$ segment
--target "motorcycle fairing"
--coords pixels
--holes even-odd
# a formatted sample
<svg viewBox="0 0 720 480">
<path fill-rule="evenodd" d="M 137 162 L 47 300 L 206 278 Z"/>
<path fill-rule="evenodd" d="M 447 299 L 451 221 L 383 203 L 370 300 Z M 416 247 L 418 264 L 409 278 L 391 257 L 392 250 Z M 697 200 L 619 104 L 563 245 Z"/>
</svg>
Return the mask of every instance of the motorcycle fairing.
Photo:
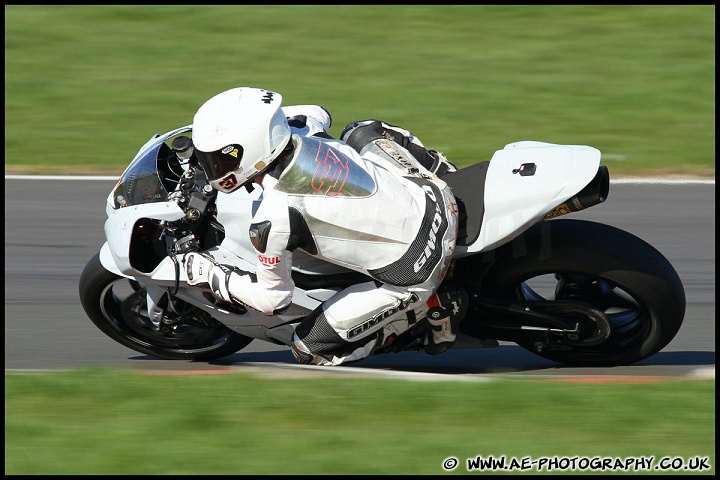
<svg viewBox="0 0 720 480">
<path fill-rule="evenodd" d="M 465 203 L 481 201 L 483 205 L 481 226 L 476 239 L 466 245 L 457 245 L 455 257 L 459 257 L 473 253 L 490 250 L 515 238 L 557 206 L 578 193 L 594 179 L 598 171 L 601 156 L 600 151 L 592 147 L 579 145 L 561 145 L 532 141 L 523 141 L 506 145 L 504 149 L 496 151 L 488 165 L 484 184 L 476 186 L 478 193 L 482 192 L 482 198 L 465 198 Z"/>
<path fill-rule="evenodd" d="M 108 216 L 104 228 L 108 246 L 117 269 L 124 275 L 136 275 L 139 271 L 132 263 L 131 253 L 133 234 L 136 230 L 136 224 L 142 219 L 148 219 L 163 220 L 172 222 L 184 217 L 185 215 L 181 208 L 173 200 L 164 202 L 143 204 L 116 209 L 109 209 Z M 139 272 L 148 274 L 151 272 Z"/>
</svg>

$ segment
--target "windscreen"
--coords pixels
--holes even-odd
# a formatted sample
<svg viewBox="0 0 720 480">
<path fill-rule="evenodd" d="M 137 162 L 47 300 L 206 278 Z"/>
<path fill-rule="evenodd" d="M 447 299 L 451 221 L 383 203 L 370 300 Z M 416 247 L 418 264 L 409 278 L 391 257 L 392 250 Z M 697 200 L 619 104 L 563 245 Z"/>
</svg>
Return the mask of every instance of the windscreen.
<svg viewBox="0 0 720 480">
<path fill-rule="evenodd" d="M 164 143 L 164 139 L 159 138 L 157 144 L 151 146 L 135 159 L 123 174 L 114 190 L 114 209 L 148 203 L 168 201 L 168 194 L 159 177 L 157 163 L 159 158 L 165 158 L 171 149 Z"/>
</svg>

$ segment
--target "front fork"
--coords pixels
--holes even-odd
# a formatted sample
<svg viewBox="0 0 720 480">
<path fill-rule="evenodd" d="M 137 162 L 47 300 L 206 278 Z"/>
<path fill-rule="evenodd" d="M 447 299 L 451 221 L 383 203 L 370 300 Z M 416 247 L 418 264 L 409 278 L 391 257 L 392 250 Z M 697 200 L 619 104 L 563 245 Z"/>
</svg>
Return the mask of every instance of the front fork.
<svg viewBox="0 0 720 480">
<path fill-rule="evenodd" d="M 162 322 L 164 315 L 166 309 L 161 306 L 164 296 L 168 294 L 166 289 L 152 284 L 145 284 L 143 286 L 146 291 L 147 307 L 147 313 L 149 318 L 158 329 Z"/>
<path fill-rule="evenodd" d="M 152 321 L 155 326 L 159 328 L 163 322 L 169 323 L 165 314 L 168 306 L 172 308 L 170 294 L 166 288 L 150 283 L 142 285 L 146 292 L 147 312 L 148 318 Z M 179 232 L 172 230 L 173 235 L 167 235 L 169 228 L 165 227 L 160 238 L 165 241 L 167 249 L 169 255 L 175 256 L 193 251 L 198 251 L 200 243 L 195 234 L 189 231 L 182 231 L 182 238 L 176 239 L 175 236 Z M 179 260 L 175 259 L 176 270 Z M 179 277 L 179 272 L 175 272 Z"/>
</svg>

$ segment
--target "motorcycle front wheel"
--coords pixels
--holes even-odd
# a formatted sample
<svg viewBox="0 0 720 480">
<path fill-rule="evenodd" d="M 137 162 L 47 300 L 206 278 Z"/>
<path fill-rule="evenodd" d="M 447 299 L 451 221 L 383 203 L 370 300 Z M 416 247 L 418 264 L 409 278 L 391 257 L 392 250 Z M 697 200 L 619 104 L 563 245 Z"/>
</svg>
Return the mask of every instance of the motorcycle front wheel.
<svg viewBox="0 0 720 480">
<path fill-rule="evenodd" d="M 188 312 L 180 316 L 174 321 L 157 325 L 148 317 L 145 291 L 135 282 L 105 270 L 97 253 L 86 265 L 81 275 L 79 285 L 79 294 L 82 306 L 90 319 L 102 332 L 115 341 L 131 349 L 144 354 L 170 360 L 206 361 L 222 358 L 234 353 L 248 345 L 253 339 L 232 331 L 200 309 L 190 306 Z"/>
<path fill-rule="evenodd" d="M 494 252 L 497 256 L 481 278 L 471 280 L 473 291 L 481 296 L 509 302 L 577 302 L 604 313 L 610 328 L 610 334 L 603 342 L 590 345 L 564 345 L 551 349 L 532 339 L 528 330 L 518 330 L 509 340 L 540 356 L 568 366 L 615 366 L 632 364 L 657 353 L 671 341 L 680 329 L 685 314 L 686 300 L 683 286 L 675 269 L 661 253 L 643 240 L 625 231 L 603 224 L 575 219 L 557 219 L 538 223 L 516 239 L 502 251 Z"/>
</svg>

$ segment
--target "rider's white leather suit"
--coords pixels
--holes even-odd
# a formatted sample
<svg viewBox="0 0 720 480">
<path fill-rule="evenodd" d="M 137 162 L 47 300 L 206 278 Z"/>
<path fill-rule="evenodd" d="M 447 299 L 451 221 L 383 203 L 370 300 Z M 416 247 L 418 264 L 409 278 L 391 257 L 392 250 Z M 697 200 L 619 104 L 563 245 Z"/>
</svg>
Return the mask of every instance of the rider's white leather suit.
<svg viewBox="0 0 720 480">
<path fill-rule="evenodd" d="M 301 363 L 336 364 L 363 358 L 392 333 L 399 334 L 428 311 L 427 302 L 441 281 L 452 259 L 457 233 L 457 207 L 451 191 L 444 182 L 417 162 L 407 150 L 391 140 L 383 139 L 368 144 L 362 155 L 343 141 L 330 138 L 326 133 L 330 120 L 324 110 L 314 106 L 292 106 L 283 108 L 287 117 L 304 114 L 304 125 L 292 127 L 295 152 L 290 162 L 270 170 L 263 180 L 261 202 L 252 220 L 250 235 L 257 252 L 257 270 L 255 276 L 233 273 L 228 280 L 228 289 L 234 300 L 269 315 L 290 304 L 294 287 L 291 271 L 294 250 L 299 249 L 324 260 L 368 275 L 368 282 L 352 286 L 334 295 L 299 324 L 293 338 L 293 353 Z"/>
</svg>

